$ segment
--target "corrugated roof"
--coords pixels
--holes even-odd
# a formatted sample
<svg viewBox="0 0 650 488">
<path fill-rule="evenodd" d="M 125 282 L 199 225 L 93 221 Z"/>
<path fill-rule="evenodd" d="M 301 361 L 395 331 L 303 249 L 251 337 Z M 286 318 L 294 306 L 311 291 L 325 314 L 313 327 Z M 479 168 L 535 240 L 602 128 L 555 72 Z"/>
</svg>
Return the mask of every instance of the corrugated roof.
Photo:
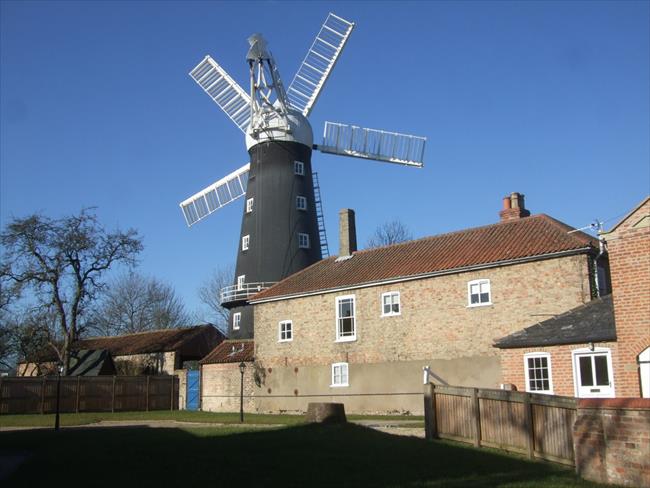
<svg viewBox="0 0 650 488">
<path fill-rule="evenodd" d="M 495 224 L 448 233 L 383 247 L 355 252 L 351 259 L 337 261 L 335 256 L 321 261 L 289 277 L 255 296 L 251 302 L 324 290 L 351 287 L 364 284 L 417 276 L 534 257 L 542 257 L 556 253 L 596 248 L 598 244 L 596 239 L 582 232 L 571 232 L 573 228 L 544 214 L 501 222 Z"/>
<path fill-rule="evenodd" d="M 495 347 L 502 348 L 537 347 L 568 344 L 578 344 L 582 343 L 612 341 L 616 340 L 616 335 L 612 296 L 608 295 L 591 301 L 553 318 L 544 321 L 504 337 L 495 342 Z"/>
<path fill-rule="evenodd" d="M 74 349 L 107 349 L 113 357 L 127 355 L 175 351 L 179 349 L 188 341 L 202 333 L 215 331 L 222 336 L 211 324 L 198 326 L 173 329 L 156 330 L 118 336 L 96 337 L 80 340 L 75 343 Z"/>
<path fill-rule="evenodd" d="M 217 346 L 205 357 L 200 362 L 200 364 L 231 363 L 249 362 L 254 360 L 254 342 L 251 338 L 247 340 L 226 340 Z"/>
</svg>

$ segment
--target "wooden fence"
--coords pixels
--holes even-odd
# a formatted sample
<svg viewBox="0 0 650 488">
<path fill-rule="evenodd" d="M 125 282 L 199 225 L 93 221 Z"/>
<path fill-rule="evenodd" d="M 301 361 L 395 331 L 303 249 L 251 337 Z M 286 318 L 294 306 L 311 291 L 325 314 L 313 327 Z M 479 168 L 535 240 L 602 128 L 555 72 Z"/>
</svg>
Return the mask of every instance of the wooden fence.
<svg viewBox="0 0 650 488">
<path fill-rule="evenodd" d="M 429 384 L 425 389 L 425 425 L 426 437 L 430 439 L 438 437 L 473 443 L 477 447 L 483 446 L 500 448 L 525 454 L 531 458 L 540 458 L 569 465 L 575 465 L 572 430 L 577 415 L 577 402 L 575 398 L 500 390 L 445 386 Z"/>
<path fill-rule="evenodd" d="M 83 412 L 107 412 L 130 411 L 169 410 L 178 409 L 178 399 L 179 379 L 175 376 L 109 376 L 87 377 L 60 377 L 60 412 L 74 413 Z M 57 376 L 46 377 L 22 377 L 0 378 L 0 414 L 14 414 L 51 413 L 55 412 L 57 395 Z"/>
</svg>

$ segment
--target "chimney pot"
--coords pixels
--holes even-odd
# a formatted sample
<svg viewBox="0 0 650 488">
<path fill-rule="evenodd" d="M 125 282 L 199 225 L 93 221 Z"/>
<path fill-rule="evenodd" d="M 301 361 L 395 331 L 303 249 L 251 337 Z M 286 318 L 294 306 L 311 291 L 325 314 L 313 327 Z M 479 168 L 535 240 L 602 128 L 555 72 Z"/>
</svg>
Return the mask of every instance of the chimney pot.
<svg viewBox="0 0 650 488">
<path fill-rule="evenodd" d="M 530 212 L 525 207 L 524 195 L 517 192 L 513 192 L 508 196 L 503 198 L 503 208 L 499 213 L 501 221 L 514 220 L 530 216 Z"/>
<path fill-rule="evenodd" d="M 355 215 L 354 209 L 342 209 L 339 213 L 339 257 L 344 256 L 348 256 L 357 250 Z"/>
</svg>

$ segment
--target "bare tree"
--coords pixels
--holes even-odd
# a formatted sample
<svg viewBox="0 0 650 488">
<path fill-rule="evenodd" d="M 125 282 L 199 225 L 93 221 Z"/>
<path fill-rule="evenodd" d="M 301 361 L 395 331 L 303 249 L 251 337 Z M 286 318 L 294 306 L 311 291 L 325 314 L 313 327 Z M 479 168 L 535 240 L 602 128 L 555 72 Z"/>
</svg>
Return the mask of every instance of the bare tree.
<svg viewBox="0 0 650 488">
<path fill-rule="evenodd" d="M 198 290 L 198 295 L 200 300 L 208 309 L 208 321 L 214 324 L 222 333 L 227 334 L 228 330 L 229 311 L 221 306 L 220 295 L 220 290 L 224 287 L 233 285 L 235 271 L 233 265 L 215 268 L 212 273 L 206 281 L 205 280 Z"/>
<path fill-rule="evenodd" d="M 412 240 L 412 235 L 406 226 L 400 220 L 396 219 L 385 223 L 377 227 L 373 235 L 369 239 L 366 244 L 366 248 L 374 248 Z"/>
<path fill-rule="evenodd" d="M 96 216 L 89 209 L 83 209 L 80 214 L 58 219 L 53 219 L 37 214 L 21 219 L 13 219 L 0 234 L 0 243 L 4 246 L 2 271 L 0 278 L 3 286 L 8 286 L 20 297 L 31 305 L 31 309 L 39 313 L 53 316 L 56 322 L 55 333 L 48 336 L 51 347 L 55 349 L 66 375 L 69 369 L 71 346 L 83 331 L 85 314 L 104 286 L 102 278 L 109 269 L 119 263 L 132 265 L 143 246 L 136 230 L 108 232 L 98 221 Z"/>
<path fill-rule="evenodd" d="M 117 278 L 108 286 L 107 291 L 94 314 L 93 325 L 94 330 L 104 335 L 112 335 L 125 334 L 160 329 L 175 328 L 189 325 L 189 318 L 182 301 L 176 294 L 173 287 L 152 277 L 147 277 L 132 271 Z"/>
</svg>

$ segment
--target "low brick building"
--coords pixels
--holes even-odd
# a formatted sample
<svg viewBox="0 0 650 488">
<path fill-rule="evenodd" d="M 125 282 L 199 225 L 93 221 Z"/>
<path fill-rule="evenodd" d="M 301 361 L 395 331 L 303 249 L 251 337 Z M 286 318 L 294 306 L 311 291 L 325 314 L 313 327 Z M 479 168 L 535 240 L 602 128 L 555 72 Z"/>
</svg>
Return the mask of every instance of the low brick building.
<svg viewBox="0 0 650 488">
<path fill-rule="evenodd" d="M 612 295 L 578 307 L 568 312 L 512 334 L 497 341 L 495 346 L 501 349 L 503 381 L 525 391 L 582 397 L 650 397 L 650 197 L 646 199 L 610 231 L 602 234 L 607 247 L 611 269 Z"/>
<path fill-rule="evenodd" d="M 341 254 L 312 265 L 253 297 L 255 320 L 255 364 L 264 374 L 261 384 L 252 386 L 256 411 L 303 411 L 313 399 L 343 402 L 348 412 L 422 412 L 423 369 L 430 380 L 444 384 L 495 387 L 502 381 L 498 351 L 492 347 L 494 340 L 518 329 L 521 323 L 534 325 L 540 316 L 557 315 L 590 301 L 595 294 L 594 273 L 598 241 L 544 214 L 532 216 L 525 208 L 523 195 L 515 193 L 505 198 L 500 223 L 411 241 L 395 245 L 361 251 L 355 250 L 353 211 L 342 211 Z M 600 260 L 601 274 L 606 271 L 606 260 Z M 203 365 L 205 383 L 208 365 Z"/>
<path fill-rule="evenodd" d="M 110 354 L 118 374 L 124 375 L 151 374 L 174 374 L 174 370 L 182 369 L 184 362 L 200 360 L 225 338 L 223 334 L 210 324 L 191 327 L 159 330 L 117 336 L 95 337 L 79 340 L 73 346 L 73 350 L 84 350 L 88 351 L 105 350 Z M 30 362 L 18 364 L 18 376 L 37 376 L 39 371 L 43 372 L 56 371 L 52 366 L 57 360 L 50 352 L 48 357 L 42 357 L 40 367 L 36 367 L 35 363 Z"/>
</svg>

